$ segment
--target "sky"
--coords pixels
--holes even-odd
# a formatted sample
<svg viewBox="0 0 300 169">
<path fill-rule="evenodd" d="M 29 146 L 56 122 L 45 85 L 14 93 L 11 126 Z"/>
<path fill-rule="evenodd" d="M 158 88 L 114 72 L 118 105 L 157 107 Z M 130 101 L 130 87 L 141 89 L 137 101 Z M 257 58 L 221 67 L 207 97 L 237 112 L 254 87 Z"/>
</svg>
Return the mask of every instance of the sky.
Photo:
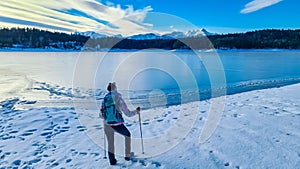
<svg viewBox="0 0 300 169">
<path fill-rule="evenodd" d="M 21 0 L 0 0 L 0 27 L 32 27 L 50 30 L 51 31 L 74 32 L 85 32 L 90 31 L 110 35 L 115 35 L 120 34 L 124 36 L 151 32 L 159 34 L 175 31 L 185 31 L 204 28 L 210 32 L 215 33 L 228 33 L 243 32 L 261 29 L 300 29 L 300 15 L 299 8 L 300 4 L 299 0 L 198 0 L 104 0 Z"/>
</svg>

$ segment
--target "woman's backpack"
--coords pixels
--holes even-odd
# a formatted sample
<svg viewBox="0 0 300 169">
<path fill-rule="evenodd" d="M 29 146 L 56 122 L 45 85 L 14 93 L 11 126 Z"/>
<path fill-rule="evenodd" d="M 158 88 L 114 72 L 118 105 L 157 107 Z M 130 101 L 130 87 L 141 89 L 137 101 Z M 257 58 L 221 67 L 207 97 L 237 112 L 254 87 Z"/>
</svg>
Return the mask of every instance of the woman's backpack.
<svg viewBox="0 0 300 169">
<path fill-rule="evenodd" d="M 110 91 L 104 98 L 102 105 L 102 110 L 101 108 L 102 115 L 104 119 L 107 124 L 113 124 L 121 122 L 123 122 L 123 120 L 122 116 L 119 112 L 116 107 L 116 103 L 113 95 Z"/>
</svg>

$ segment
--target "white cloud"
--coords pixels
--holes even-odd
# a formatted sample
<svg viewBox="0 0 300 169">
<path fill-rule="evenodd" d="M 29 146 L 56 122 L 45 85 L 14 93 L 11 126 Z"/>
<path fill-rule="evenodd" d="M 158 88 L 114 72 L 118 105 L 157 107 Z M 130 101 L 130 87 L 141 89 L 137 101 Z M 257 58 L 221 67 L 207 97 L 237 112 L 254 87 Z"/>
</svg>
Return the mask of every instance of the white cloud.
<svg viewBox="0 0 300 169">
<path fill-rule="evenodd" d="M 109 2 L 109 5 L 105 5 L 95 0 L 51 0 L 47 1 L 27 0 L 0 0 L 0 7 L 1 14 L 0 19 L 0 27 L 8 27 L 14 25 L 22 27 L 37 27 L 45 29 L 52 29 L 70 32 L 78 31 L 76 32 L 93 31 L 101 33 L 127 35 L 147 32 L 153 25 L 144 22 L 146 15 L 153 9 L 149 6 L 142 9 L 134 10 L 132 6 L 128 6 L 124 9 L 119 6 L 121 5 L 115 5 Z"/>
<path fill-rule="evenodd" d="M 284 0 L 253 0 L 253 1 L 245 5 L 245 8 L 241 10 L 241 13 L 245 14 L 257 11 L 258 10 L 262 9 L 266 7 L 271 6 L 280 2 Z"/>
</svg>

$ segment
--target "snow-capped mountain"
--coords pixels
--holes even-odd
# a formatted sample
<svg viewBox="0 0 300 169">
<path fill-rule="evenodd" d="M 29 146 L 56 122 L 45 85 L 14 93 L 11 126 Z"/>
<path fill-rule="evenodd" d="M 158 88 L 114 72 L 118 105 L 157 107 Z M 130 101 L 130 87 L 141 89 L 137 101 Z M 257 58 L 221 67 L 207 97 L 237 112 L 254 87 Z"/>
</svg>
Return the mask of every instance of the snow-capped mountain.
<svg viewBox="0 0 300 169">
<path fill-rule="evenodd" d="M 128 39 L 141 40 L 146 40 L 157 39 L 161 39 L 163 38 L 159 35 L 152 33 L 149 33 L 145 34 L 141 34 L 130 36 L 129 35 Z"/>
<path fill-rule="evenodd" d="M 174 39 L 181 38 L 198 37 L 207 36 L 216 35 L 213 33 L 208 32 L 206 29 L 197 29 L 195 30 L 190 30 L 185 32 L 181 32 L 177 31 L 161 35 L 159 35 L 152 33 L 144 34 L 134 35 L 127 38 L 129 39 L 142 40 L 159 39 Z"/>
<path fill-rule="evenodd" d="M 190 30 L 185 32 L 174 32 L 162 35 L 162 36 L 164 39 L 181 38 L 198 37 L 207 36 L 216 35 L 214 34 L 209 32 L 205 29 L 198 29 L 194 30 Z"/>
<path fill-rule="evenodd" d="M 122 38 L 124 37 L 120 34 L 116 34 L 118 35 L 109 36 L 112 37 L 118 38 Z"/>
<path fill-rule="evenodd" d="M 197 29 L 195 30 L 191 30 L 184 32 L 176 31 L 169 33 L 168 33 L 161 35 L 153 33 L 140 34 L 129 36 L 128 35 L 127 39 L 139 40 L 143 40 L 162 39 L 174 39 L 181 38 L 198 37 L 207 36 L 216 35 L 216 34 L 208 32 L 206 29 Z M 124 38 L 121 34 L 116 35 L 102 34 L 90 31 L 86 31 L 88 32 L 82 32 L 78 34 L 85 36 L 90 37 L 93 39 L 110 37 L 123 38 Z"/>
<path fill-rule="evenodd" d="M 184 32 L 180 32 L 176 31 L 175 32 L 169 33 L 162 35 L 162 38 L 165 39 L 171 39 L 176 38 L 174 39 L 178 38 L 182 38 L 186 37 L 185 33 Z"/>
<path fill-rule="evenodd" d="M 109 34 L 104 34 L 98 33 L 91 31 L 87 31 L 85 32 L 76 33 L 83 36 L 89 37 L 93 39 L 104 38 L 111 37 L 122 38 L 124 37 L 120 34 L 113 35 Z"/>
<path fill-rule="evenodd" d="M 92 31 L 87 31 L 85 32 L 79 32 L 78 34 L 82 35 L 83 36 L 89 37 L 93 39 L 101 38 L 110 37 L 108 35 L 104 34 L 97 33 Z"/>
<path fill-rule="evenodd" d="M 194 30 L 190 30 L 186 32 L 185 31 L 185 36 L 188 37 L 194 37 L 209 36 L 214 34 L 207 31 L 207 30 L 203 28 L 203 29 L 198 30 L 200 29 Z"/>
</svg>

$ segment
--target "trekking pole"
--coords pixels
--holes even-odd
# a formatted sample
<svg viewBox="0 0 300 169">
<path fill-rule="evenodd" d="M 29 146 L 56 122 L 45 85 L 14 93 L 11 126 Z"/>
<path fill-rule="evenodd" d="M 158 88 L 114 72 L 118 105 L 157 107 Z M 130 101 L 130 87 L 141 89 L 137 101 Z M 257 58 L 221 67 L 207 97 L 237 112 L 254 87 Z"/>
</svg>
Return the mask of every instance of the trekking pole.
<svg viewBox="0 0 300 169">
<path fill-rule="evenodd" d="M 139 118 L 139 122 L 140 130 L 141 140 L 142 150 L 142 154 L 144 154 L 144 150 L 143 141 L 142 129 L 141 124 L 141 118 L 140 113 L 138 114 Z"/>
<path fill-rule="evenodd" d="M 104 157 L 102 158 L 107 159 L 106 154 L 106 136 L 105 131 L 104 127 L 105 129 L 105 124 L 103 120 L 103 131 L 104 135 L 103 133 L 104 137 Z"/>
</svg>

